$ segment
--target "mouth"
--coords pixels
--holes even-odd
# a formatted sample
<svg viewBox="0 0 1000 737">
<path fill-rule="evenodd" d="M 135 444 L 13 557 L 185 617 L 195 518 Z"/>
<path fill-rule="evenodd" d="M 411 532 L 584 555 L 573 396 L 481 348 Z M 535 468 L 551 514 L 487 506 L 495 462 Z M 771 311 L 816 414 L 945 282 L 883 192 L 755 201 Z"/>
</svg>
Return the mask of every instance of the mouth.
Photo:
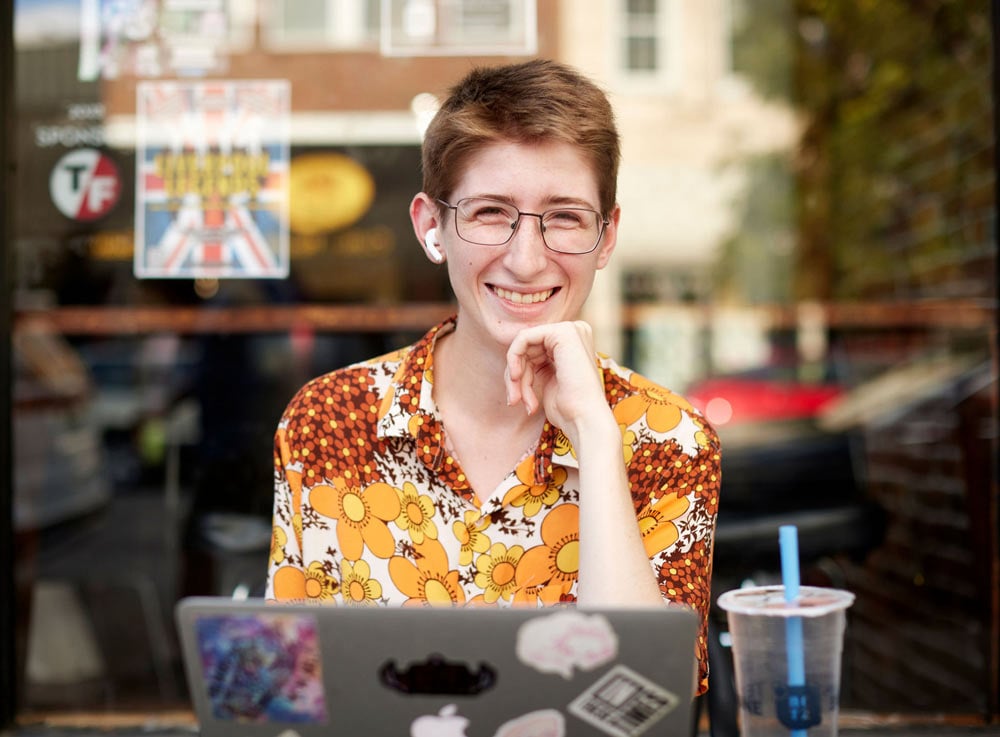
<svg viewBox="0 0 1000 737">
<path fill-rule="evenodd" d="M 555 288 L 534 292 L 519 292 L 509 290 L 495 286 L 491 286 L 492 291 L 499 297 L 504 300 L 517 304 L 533 304 L 543 302 L 549 299 L 557 290 Z"/>
</svg>

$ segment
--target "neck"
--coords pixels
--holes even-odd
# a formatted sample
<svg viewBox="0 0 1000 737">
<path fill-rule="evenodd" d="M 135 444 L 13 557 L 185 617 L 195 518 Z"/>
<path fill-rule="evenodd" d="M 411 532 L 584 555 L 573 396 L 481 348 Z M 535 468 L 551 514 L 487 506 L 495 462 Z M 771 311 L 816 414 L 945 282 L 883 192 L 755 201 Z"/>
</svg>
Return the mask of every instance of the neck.
<svg viewBox="0 0 1000 737">
<path fill-rule="evenodd" d="M 458 410 L 481 419 L 484 426 L 500 423 L 508 427 L 519 426 L 526 428 L 539 427 L 544 420 L 540 413 L 530 418 L 521 406 L 508 406 L 504 378 L 506 367 L 506 350 L 499 346 L 475 344 L 457 330 L 438 339 L 434 349 L 435 401 L 445 417 Z"/>
<path fill-rule="evenodd" d="M 503 380 L 505 368 L 505 352 L 500 351 L 497 346 L 473 345 L 458 328 L 453 332 L 439 338 L 435 346 L 433 359 L 436 392 L 442 387 L 447 387 L 447 393 L 456 396 L 464 402 L 471 401 L 476 404 L 493 405 L 498 403 L 507 406 Z"/>
</svg>

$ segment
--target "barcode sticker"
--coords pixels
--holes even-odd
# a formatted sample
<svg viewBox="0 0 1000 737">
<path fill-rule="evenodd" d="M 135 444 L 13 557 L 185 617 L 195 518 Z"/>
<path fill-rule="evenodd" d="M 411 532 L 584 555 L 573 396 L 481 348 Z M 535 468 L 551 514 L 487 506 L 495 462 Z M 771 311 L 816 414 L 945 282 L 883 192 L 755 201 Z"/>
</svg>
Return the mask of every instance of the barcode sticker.
<svg viewBox="0 0 1000 737">
<path fill-rule="evenodd" d="M 568 708 L 569 712 L 614 737 L 635 737 L 674 710 L 680 700 L 678 696 L 619 663 L 573 701 Z"/>
</svg>

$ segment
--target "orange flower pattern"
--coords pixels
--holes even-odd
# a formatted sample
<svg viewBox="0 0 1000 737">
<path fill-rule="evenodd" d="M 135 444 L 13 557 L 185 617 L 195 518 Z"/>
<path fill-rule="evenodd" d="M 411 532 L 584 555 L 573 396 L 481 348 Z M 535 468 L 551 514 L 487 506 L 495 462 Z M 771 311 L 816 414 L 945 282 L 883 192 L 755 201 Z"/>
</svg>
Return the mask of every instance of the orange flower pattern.
<svg viewBox="0 0 1000 737">
<path fill-rule="evenodd" d="M 554 469 L 551 476 L 536 483 L 534 469 L 534 456 L 529 456 L 519 463 L 515 470 L 515 474 L 519 482 L 508 491 L 504 498 L 504 504 L 510 504 L 515 507 L 521 507 L 525 517 L 533 517 L 539 513 L 543 506 L 550 507 L 560 499 L 560 490 L 564 485 L 568 475 L 566 469 L 559 467 Z M 568 439 L 564 446 L 569 447 Z M 561 432 L 559 437 L 566 438 Z"/>
<path fill-rule="evenodd" d="M 656 433 L 666 433 L 676 427 L 681 420 L 683 413 L 692 411 L 692 406 L 681 397 L 655 384 L 644 377 L 633 373 L 629 379 L 629 386 L 633 391 L 614 406 L 614 413 L 620 424 L 629 426 L 641 417 L 645 417 L 646 425 Z"/>
<path fill-rule="evenodd" d="M 457 459 L 447 450 L 446 431 L 433 400 L 433 350 L 437 336 L 454 329 L 453 318 L 439 325 L 410 347 L 327 374 L 308 382 L 289 403 L 275 433 L 275 501 L 266 599 L 359 606 L 512 605 L 541 606 L 575 602 L 579 555 L 579 466 L 574 449 L 560 429 L 546 423 L 536 446 L 480 504 Z M 607 398 L 622 433 L 622 448 L 638 527 L 665 599 L 693 606 L 703 618 L 698 648 L 702 691 L 707 687 L 706 626 L 710 596 L 711 554 L 720 482 L 720 449 L 715 431 L 686 401 L 607 358 L 597 355 Z"/>
</svg>

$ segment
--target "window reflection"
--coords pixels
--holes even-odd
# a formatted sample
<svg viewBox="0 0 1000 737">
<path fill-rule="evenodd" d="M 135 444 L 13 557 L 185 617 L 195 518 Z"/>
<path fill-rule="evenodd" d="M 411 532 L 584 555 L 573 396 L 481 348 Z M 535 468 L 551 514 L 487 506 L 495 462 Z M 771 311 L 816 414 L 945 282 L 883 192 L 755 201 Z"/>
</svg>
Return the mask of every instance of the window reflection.
<svg viewBox="0 0 1000 737">
<path fill-rule="evenodd" d="M 995 571 L 996 319 L 995 185 L 989 4 L 979 0 L 923 5 L 729 0 L 725 3 L 615 2 L 586 13 L 549 0 L 493 2 L 109 2 L 20 1 L 17 5 L 14 230 L 14 505 L 24 712 L 163 710 L 187 706 L 171 618 L 172 603 L 185 594 L 255 595 L 263 578 L 270 532 L 272 432 L 285 401 L 309 376 L 405 345 L 450 311 L 447 276 L 421 257 L 405 212 L 419 185 L 419 133 L 444 85 L 473 63 L 555 54 L 606 81 L 619 107 L 626 148 L 620 188 L 623 216 L 620 244 L 588 307 L 603 348 L 702 407 L 724 438 L 723 486 L 714 582 L 717 590 L 776 577 L 774 527 L 783 520 L 798 523 L 806 582 L 850 588 L 858 597 L 849 622 L 842 702 L 845 709 L 983 714 L 997 707 L 984 685 L 996 667 Z M 137 279 L 133 267 L 136 200 L 136 88 L 141 81 L 280 79 L 290 83 L 288 278 L 263 281 L 191 273 L 180 279 Z M 53 172 L 78 173 L 103 160 L 113 163 L 119 188 L 85 213 L 53 190 Z"/>
</svg>

